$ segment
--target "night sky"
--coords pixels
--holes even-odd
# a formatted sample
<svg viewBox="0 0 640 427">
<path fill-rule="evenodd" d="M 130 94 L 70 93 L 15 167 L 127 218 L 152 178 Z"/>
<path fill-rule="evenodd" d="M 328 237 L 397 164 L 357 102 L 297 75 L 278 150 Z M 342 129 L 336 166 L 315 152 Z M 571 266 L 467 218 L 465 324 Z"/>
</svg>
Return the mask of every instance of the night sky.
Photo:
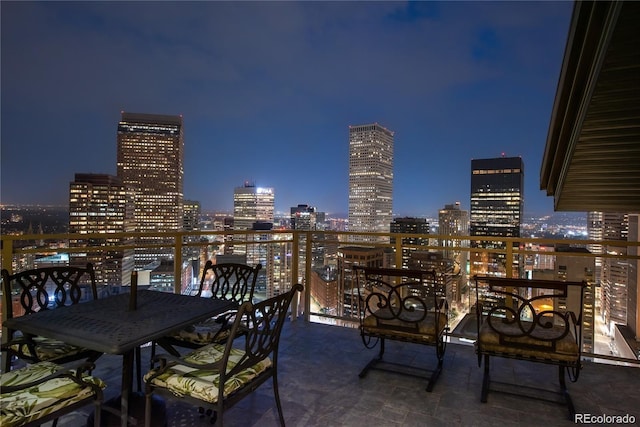
<svg viewBox="0 0 640 427">
<path fill-rule="evenodd" d="M 348 205 L 348 126 L 377 122 L 395 132 L 394 183 L 394 215 L 434 216 L 443 205 L 460 201 L 463 209 L 469 209 L 470 159 L 521 155 L 525 166 L 525 213 L 553 213 L 552 199 L 539 189 L 540 167 L 573 6 L 572 2 L 60 2 L 1 2 L 1 204 L 68 204 L 68 187 L 75 173 L 116 173 L 116 133 L 121 111 L 183 115 L 185 142 L 184 198 L 200 201 L 204 210 L 232 210 L 234 188 L 246 181 L 275 189 L 276 210 L 285 211 L 298 204 L 308 204 L 328 213 L 346 213 Z"/>
</svg>

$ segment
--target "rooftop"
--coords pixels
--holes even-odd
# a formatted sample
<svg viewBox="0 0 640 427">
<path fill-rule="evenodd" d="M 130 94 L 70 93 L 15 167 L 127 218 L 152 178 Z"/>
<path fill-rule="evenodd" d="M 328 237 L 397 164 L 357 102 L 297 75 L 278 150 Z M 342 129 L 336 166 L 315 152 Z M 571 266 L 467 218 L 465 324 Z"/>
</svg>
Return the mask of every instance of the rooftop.
<svg viewBox="0 0 640 427">
<path fill-rule="evenodd" d="M 377 351 L 364 349 L 357 329 L 298 321 L 285 323 L 281 343 L 279 369 L 279 385 L 285 419 L 288 426 L 453 426 L 512 426 L 537 425 L 575 426 L 564 406 L 500 393 L 490 393 L 487 404 L 480 403 L 482 373 L 471 345 L 449 344 L 446 351 L 444 369 L 432 393 L 425 392 L 426 380 L 379 371 L 372 371 L 362 380 L 357 375 Z M 578 383 L 568 383 L 577 412 L 595 415 L 631 415 L 640 421 L 640 409 L 637 404 L 640 400 L 640 368 L 585 361 Z M 278 425 L 271 382 L 267 382 L 255 392 L 227 412 L 224 419 L 226 425 L 271 427 Z M 557 367 L 504 359 L 496 359 L 492 366 L 492 379 L 519 383 L 521 388 L 534 384 L 554 389 L 557 382 Z M 433 348 L 408 343 L 388 342 L 385 357 L 427 367 L 436 365 Z M 176 399 L 168 399 L 168 427 L 200 425 L 210 425 L 208 420 L 200 418 L 197 409 Z M 121 357 L 106 355 L 98 360 L 95 374 L 108 382 L 105 399 L 117 396 L 120 387 Z M 59 427 L 84 426 L 92 408 L 90 404 L 80 412 L 60 418 Z M 143 350 L 143 372 L 148 361 L 149 347 Z"/>
</svg>

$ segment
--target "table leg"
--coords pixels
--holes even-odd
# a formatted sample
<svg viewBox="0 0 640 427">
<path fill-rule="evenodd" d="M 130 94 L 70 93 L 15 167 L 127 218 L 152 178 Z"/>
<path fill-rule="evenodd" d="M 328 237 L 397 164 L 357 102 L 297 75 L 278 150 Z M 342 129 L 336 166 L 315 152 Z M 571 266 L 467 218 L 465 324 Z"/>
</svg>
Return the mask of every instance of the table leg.
<svg viewBox="0 0 640 427">
<path fill-rule="evenodd" d="M 131 350 L 123 354 L 123 361 L 121 385 L 121 408 L 120 406 L 121 414 L 121 427 L 128 427 L 129 397 L 131 391 L 132 385 L 133 366 L 134 358 L 134 350 Z"/>
</svg>

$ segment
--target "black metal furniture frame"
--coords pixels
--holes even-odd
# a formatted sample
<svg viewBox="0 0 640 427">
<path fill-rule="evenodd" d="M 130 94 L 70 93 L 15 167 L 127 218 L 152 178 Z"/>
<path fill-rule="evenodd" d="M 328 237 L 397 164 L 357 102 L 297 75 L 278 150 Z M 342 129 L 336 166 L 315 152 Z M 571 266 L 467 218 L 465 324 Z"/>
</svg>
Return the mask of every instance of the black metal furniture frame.
<svg viewBox="0 0 640 427">
<path fill-rule="evenodd" d="M 233 302 L 153 291 L 144 290 L 136 292 L 135 309 L 131 306 L 131 296 L 126 293 L 71 306 L 58 310 L 48 310 L 7 320 L 5 325 L 13 329 L 50 338 L 62 340 L 71 344 L 89 348 L 102 353 L 123 355 L 121 410 L 121 425 L 125 427 L 128 422 L 128 407 L 133 373 L 134 351 L 141 345 L 159 338 L 188 325 L 226 311 L 233 307 Z"/>
<path fill-rule="evenodd" d="M 73 305 L 82 302 L 83 296 L 88 300 L 86 293 L 89 293 L 90 299 L 95 301 L 98 297 L 93 265 L 89 262 L 85 268 L 65 266 L 48 267 L 28 270 L 10 275 L 8 270 L 2 269 L 1 273 L 3 282 L 3 305 L 8 320 L 14 317 L 13 297 L 16 295 L 25 315 L 31 315 L 42 311 L 46 311 L 67 305 Z M 16 336 L 17 329 L 7 327 L 7 335 L 3 340 L 2 349 L 5 353 L 3 369 L 5 373 L 10 370 L 12 359 L 16 357 L 35 364 L 40 361 L 36 351 L 36 344 L 31 335 Z M 50 360 L 60 364 L 72 361 L 85 359 L 93 362 L 99 358 L 102 353 L 85 348 L 68 355 L 63 354 Z"/>
<path fill-rule="evenodd" d="M 21 424 L 21 427 L 37 427 L 49 421 L 53 421 L 52 426 L 56 427 L 58 418 L 64 415 L 72 412 L 87 405 L 89 401 L 93 400 L 95 409 L 94 427 L 101 427 L 100 411 L 103 400 L 103 391 L 99 386 L 88 381 L 83 381 L 83 375 L 92 371 L 96 366 L 91 362 L 85 362 L 74 369 L 75 373 L 70 369 L 62 369 L 50 375 L 39 380 L 14 386 L 2 385 L 2 393 L 9 393 L 37 386 L 52 380 L 60 378 L 66 378 L 71 380 L 82 387 L 87 387 L 92 390 L 92 394 L 81 400 L 57 410 L 42 417 L 25 424 Z"/>
<path fill-rule="evenodd" d="M 481 402 L 487 402 L 488 393 L 499 391 L 566 405 L 569 411 L 569 418 L 573 420 L 575 408 L 566 385 L 565 370 L 572 382 L 577 381 L 582 365 L 581 361 L 582 343 L 582 323 L 585 282 L 567 282 L 548 280 L 532 280 L 475 276 L 476 288 L 476 317 L 478 328 L 478 337 L 475 345 L 479 367 L 484 357 L 484 369 Z M 517 393 L 504 390 L 491 389 L 490 360 L 491 356 L 522 360 L 558 366 L 559 392 L 533 387 L 524 387 L 517 384 Z M 546 396 L 550 393 L 560 398 L 551 399 Z"/>
<path fill-rule="evenodd" d="M 209 286 L 212 298 L 233 303 L 233 309 L 237 309 L 242 303 L 253 300 L 257 278 L 262 265 L 258 264 L 254 267 L 245 264 L 235 263 L 226 263 L 214 264 L 209 259 L 203 268 L 199 288 L 195 296 L 202 297 L 210 272 L 213 277 Z M 174 347 L 182 347 L 195 349 L 203 345 L 197 344 L 171 336 L 166 336 L 152 343 L 151 360 L 156 354 L 156 344 L 175 357 L 181 355 Z M 218 342 L 219 335 L 230 328 L 229 322 L 233 314 L 219 316 L 215 321 L 221 325 L 218 331 L 211 342 Z"/>
<path fill-rule="evenodd" d="M 445 297 L 444 285 L 437 281 L 435 271 L 416 270 L 389 268 L 378 268 L 355 266 L 354 270 L 357 278 L 358 294 L 357 308 L 360 324 L 360 332 L 364 345 L 368 348 L 373 348 L 380 341 L 379 354 L 371 360 L 359 374 L 362 379 L 371 369 L 375 369 L 408 375 L 418 376 L 428 380 L 427 391 L 431 392 L 438 377 L 441 373 L 446 346 L 446 333 L 448 329 L 448 303 Z M 383 360 L 386 339 L 431 346 L 435 347 L 437 366 L 433 369 L 428 369 L 405 365 Z"/>
<path fill-rule="evenodd" d="M 198 406 L 209 405 L 216 412 L 211 421 L 222 427 L 224 410 L 229 408 L 250 394 L 271 377 L 280 424 L 284 427 L 285 423 L 278 388 L 278 350 L 282 328 L 287 317 L 290 304 L 295 295 L 303 290 L 302 284 L 296 284 L 287 292 L 254 304 L 247 302 L 241 305 L 232 325 L 230 336 L 224 345 L 224 353 L 221 359 L 215 363 L 207 364 L 195 364 L 169 354 L 156 356 L 154 362 L 158 366 L 150 377 L 145 379 L 146 406 L 145 427 L 151 427 L 151 397 L 154 392 L 160 392 L 168 396 L 176 397 L 166 389 L 154 386 L 152 380 L 178 364 L 202 370 L 210 370 L 219 373 L 218 393 L 217 402 L 213 404 L 185 395 L 179 397 Z M 266 359 L 271 356 L 272 365 L 228 396 L 224 395 L 224 384 L 235 375 Z M 243 357 L 234 365 L 228 365 L 230 353 L 235 344 L 244 351 Z M 243 341 L 241 345 L 236 344 Z"/>
</svg>

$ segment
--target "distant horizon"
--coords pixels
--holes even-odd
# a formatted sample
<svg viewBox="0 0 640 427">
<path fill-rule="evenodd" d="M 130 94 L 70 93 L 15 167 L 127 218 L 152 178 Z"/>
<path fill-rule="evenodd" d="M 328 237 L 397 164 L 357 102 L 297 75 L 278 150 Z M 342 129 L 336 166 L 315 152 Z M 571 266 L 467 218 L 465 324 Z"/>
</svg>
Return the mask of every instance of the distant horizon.
<svg viewBox="0 0 640 427">
<path fill-rule="evenodd" d="M 0 209 L 5 209 L 10 207 L 21 208 L 56 208 L 68 210 L 69 205 L 59 204 L 24 204 L 2 203 L 0 205 Z M 565 211 L 541 212 L 529 212 L 525 211 L 523 215 L 524 218 L 530 217 L 534 218 L 537 217 L 558 215 L 559 216 L 574 216 L 576 217 L 587 214 L 587 212 L 571 212 Z M 393 213 L 394 218 L 404 217 L 427 218 L 438 219 L 438 211 L 433 214 L 431 215 L 416 215 L 401 213 Z M 217 210 L 205 209 L 201 209 L 201 214 L 226 214 L 233 215 L 233 210 L 227 210 L 221 209 Z M 321 212 L 331 215 L 335 218 L 348 219 L 348 212 L 326 212 L 319 210 Z M 275 210 L 274 213 L 286 215 L 289 215 L 289 210 Z"/>
</svg>

